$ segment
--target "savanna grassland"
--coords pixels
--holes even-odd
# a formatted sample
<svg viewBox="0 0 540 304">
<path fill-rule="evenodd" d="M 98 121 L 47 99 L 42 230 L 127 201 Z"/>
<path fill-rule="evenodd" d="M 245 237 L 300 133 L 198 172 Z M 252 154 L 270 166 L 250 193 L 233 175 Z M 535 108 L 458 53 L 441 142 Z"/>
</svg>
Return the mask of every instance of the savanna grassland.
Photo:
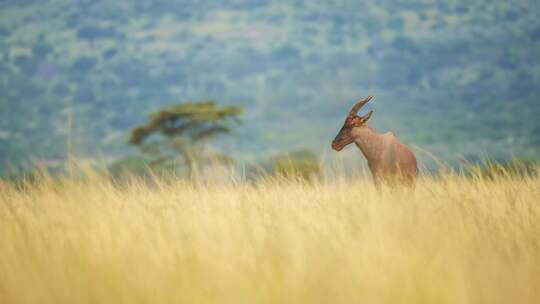
<svg viewBox="0 0 540 304">
<path fill-rule="evenodd" d="M 0 303 L 354 303 L 540 303 L 540 177 L 500 176 L 492 179 L 472 178 L 454 174 L 441 177 L 422 177 L 415 190 L 382 188 L 379 192 L 366 178 L 340 178 L 312 183 L 282 179 L 271 179 L 255 183 L 174 181 L 146 183 L 136 177 L 118 184 L 97 174 L 77 179 L 54 179 L 46 176 L 27 184 L 0 183 Z"/>
</svg>

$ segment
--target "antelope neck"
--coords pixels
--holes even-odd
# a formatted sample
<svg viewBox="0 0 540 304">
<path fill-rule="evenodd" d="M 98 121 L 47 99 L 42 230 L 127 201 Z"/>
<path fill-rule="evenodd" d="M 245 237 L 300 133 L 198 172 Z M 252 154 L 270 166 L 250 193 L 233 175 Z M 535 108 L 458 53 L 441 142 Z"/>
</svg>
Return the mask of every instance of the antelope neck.
<svg viewBox="0 0 540 304">
<path fill-rule="evenodd" d="M 374 130 L 367 126 L 363 126 L 352 129 L 352 133 L 353 137 L 356 144 L 369 162 L 369 161 L 379 158 L 382 150 L 384 143 L 382 135 L 378 133 Z"/>
</svg>

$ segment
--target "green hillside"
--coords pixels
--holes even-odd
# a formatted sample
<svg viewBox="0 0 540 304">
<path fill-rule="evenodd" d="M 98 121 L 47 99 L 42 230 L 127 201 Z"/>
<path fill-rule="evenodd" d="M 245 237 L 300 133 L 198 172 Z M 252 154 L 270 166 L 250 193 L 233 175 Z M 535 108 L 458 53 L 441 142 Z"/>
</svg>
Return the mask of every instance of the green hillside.
<svg viewBox="0 0 540 304">
<path fill-rule="evenodd" d="M 244 160 L 257 160 L 282 151 L 306 148 L 319 152 L 329 152 L 329 144 L 355 98 L 374 94 L 372 126 L 381 131 L 391 130 L 407 143 L 427 149 L 447 159 L 462 155 L 470 158 L 483 156 L 508 157 L 512 154 L 529 157 L 540 157 L 540 4 L 536 1 L 509 2 L 481 0 L 459 1 L 263 1 L 226 0 L 222 1 L 171 1 L 157 0 L 135 1 L 73 0 L 0 1 L 0 165 L 3 169 L 20 166 L 35 158 L 61 162 L 69 145 L 77 156 L 113 159 L 129 152 L 126 131 L 145 120 L 145 113 L 174 103 L 213 98 L 224 104 L 239 104 L 245 107 L 244 122 L 230 138 L 218 143 L 221 148 Z"/>
</svg>

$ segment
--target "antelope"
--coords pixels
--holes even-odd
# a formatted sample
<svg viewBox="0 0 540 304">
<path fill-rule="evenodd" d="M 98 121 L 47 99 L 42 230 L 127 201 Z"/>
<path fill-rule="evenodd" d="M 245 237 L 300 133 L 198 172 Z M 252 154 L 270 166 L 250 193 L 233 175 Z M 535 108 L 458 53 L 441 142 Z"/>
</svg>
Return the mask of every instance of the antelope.
<svg viewBox="0 0 540 304">
<path fill-rule="evenodd" d="M 382 183 L 391 184 L 402 184 L 408 186 L 413 186 L 418 172 L 416 158 L 410 149 L 399 141 L 392 132 L 381 134 L 368 126 L 367 123 L 374 111 L 369 111 L 366 115 L 362 116 L 357 115 L 358 111 L 368 102 L 374 97 L 369 95 L 368 97 L 355 103 L 348 114 L 342 127 L 332 142 L 332 148 L 339 152 L 346 146 L 354 142 L 366 159 L 375 185 L 378 186 Z"/>
</svg>

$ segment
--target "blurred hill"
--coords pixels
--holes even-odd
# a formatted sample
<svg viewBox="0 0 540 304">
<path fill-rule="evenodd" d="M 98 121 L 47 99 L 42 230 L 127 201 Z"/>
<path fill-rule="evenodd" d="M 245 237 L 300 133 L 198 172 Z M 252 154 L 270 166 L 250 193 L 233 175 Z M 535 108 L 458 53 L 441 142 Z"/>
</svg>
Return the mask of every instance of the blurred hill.
<svg viewBox="0 0 540 304">
<path fill-rule="evenodd" d="M 375 110 L 371 125 L 381 131 L 393 130 L 404 142 L 422 147 L 448 159 L 460 155 L 471 158 L 487 155 L 504 158 L 514 154 L 537 157 L 540 146 L 540 3 L 536 1 L 378 1 L 266 1 L 262 0 L 184 1 L 143 0 L 138 1 L 70 0 L 0 1 L 0 167 L 18 166 L 32 159 L 63 160 L 69 145 L 79 156 L 113 158 L 127 152 L 127 130 L 143 121 L 145 113 L 178 102 L 213 98 L 224 104 L 242 104 L 245 108 L 244 125 L 236 129 L 237 136 L 218 143 L 219 147 L 243 160 L 255 160 L 278 152 L 304 148 L 329 153 L 329 144 L 354 99 L 368 95 L 376 95 L 370 108 Z"/>
</svg>

